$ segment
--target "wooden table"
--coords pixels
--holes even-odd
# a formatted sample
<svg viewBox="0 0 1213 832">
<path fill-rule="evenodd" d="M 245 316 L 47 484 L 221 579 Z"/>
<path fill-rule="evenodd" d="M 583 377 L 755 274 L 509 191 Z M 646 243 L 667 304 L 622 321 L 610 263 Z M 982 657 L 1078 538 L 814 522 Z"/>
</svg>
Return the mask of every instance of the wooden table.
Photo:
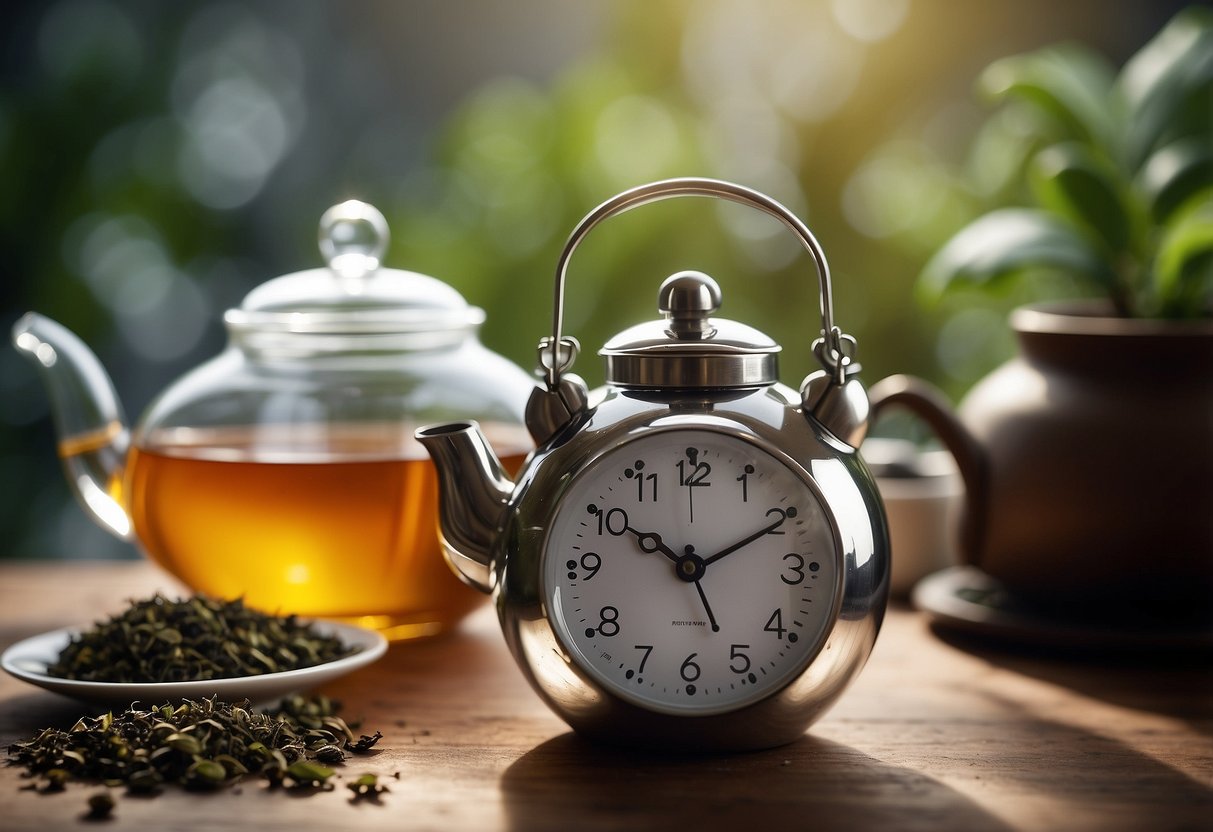
<svg viewBox="0 0 1213 832">
<path fill-rule="evenodd" d="M 1059 657 L 1039 657 L 944 641 L 912 610 L 892 608 L 867 669 L 834 709 L 802 739 L 778 750 L 736 755 L 663 757 L 596 748 L 576 738 L 543 706 L 517 673 L 487 607 L 449 637 L 393 647 L 382 661 L 324 689 L 345 703 L 345 715 L 385 734 L 375 757 L 353 761 L 343 772 L 388 774 L 391 791 L 377 804 L 350 805 L 345 788 L 300 798 L 247 783 L 237 793 L 197 794 L 172 789 L 152 799 L 117 796 L 115 815 L 103 828 L 154 830 L 412 830 L 727 830 L 753 832 L 782 829 L 981 830 L 1213 830 L 1213 672 L 1197 661 L 1120 665 Z M 0 564 L 0 647 L 59 626 L 89 623 L 158 588 L 177 591 L 172 582 L 145 563 Z M 100 788 L 73 784 L 66 793 L 43 795 L 27 791 L 17 768 L 0 768 L 0 829 L 78 829 L 87 797 Z M 89 708 L 5 677 L 0 679 L 0 743 L 4 747 L 49 725 L 69 725 Z"/>
</svg>

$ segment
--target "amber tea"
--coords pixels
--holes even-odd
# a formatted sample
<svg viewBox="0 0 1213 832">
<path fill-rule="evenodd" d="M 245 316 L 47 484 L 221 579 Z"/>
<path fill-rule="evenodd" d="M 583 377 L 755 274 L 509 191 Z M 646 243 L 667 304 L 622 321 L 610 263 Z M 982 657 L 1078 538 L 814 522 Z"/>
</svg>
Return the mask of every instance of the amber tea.
<svg viewBox="0 0 1213 832">
<path fill-rule="evenodd" d="M 169 430 L 146 438 L 131 452 L 121 495 L 134 524 L 136 534 L 151 557 L 193 589 L 220 598 L 243 596 L 249 605 L 268 611 L 350 620 L 379 629 L 391 638 L 408 638 L 436 633 L 456 622 L 482 601 L 480 594 L 462 585 L 444 564 L 437 535 L 437 474 L 426 452 L 412 437 L 412 425 L 360 425 L 288 426 Z M 486 433 L 508 470 L 515 471 L 530 448 L 529 437 L 521 427 L 485 425 Z"/>
</svg>

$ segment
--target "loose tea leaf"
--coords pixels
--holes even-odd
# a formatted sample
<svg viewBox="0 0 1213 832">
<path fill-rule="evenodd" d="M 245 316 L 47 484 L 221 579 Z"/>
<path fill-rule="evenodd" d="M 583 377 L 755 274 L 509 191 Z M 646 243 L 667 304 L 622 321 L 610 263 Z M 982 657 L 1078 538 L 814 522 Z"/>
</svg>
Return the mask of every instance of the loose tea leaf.
<svg viewBox="0 0 1213 832">
<path fill-rule="evenodd" d="M 61 791 L 68 780 L 85 780 L 125 786 L 133 793 L 154 794 L 165 784 L 176 784 L 192 789 L 211 790 L 228 786 L 251 772 L 263 776 L 273 786 L 322 787 L 333 773 L 328 764 L 343 762 L 347 752 L 364 753 L 379 739 L 379 733 L 355 741 L 349 725 L 337 715 L 337 705 L 326 698 L 291 697 L 276 714 L 252 710 L 247 701 L 229 703 L 216 699 L 186 700 L 179 706 L 166 704 L 144 710 L 133 705 L 122 713 L 80 718 L 69 731 L 47 728 L 31 738 L 8 747 L 9 764 L 24 766 L 29 776 L 45 778 L 41 791 Z M 295 713 L 306 713 L 306 721 L 296 718 Z"/>
<path fill-rule="evenodd" d="M 88 820 L 99 820 L 108 819 L 112 814 L 115 804 L 113 797 L 107 792 L 104 792 L 90 796 L 87 802 L 88 807 L 88 811 L 84 817 Z"/>
<path fill-rule="evenodd" d="M 294 615 L 279 618 L 246 608 L 241 599 L 226 601 L 199 596 L 175 601 L 158 594 L 147 600 L 131 601 L 128 609 L 74 638 L 47 671 L 50 676 L 81 681 L 130 683 L 175 682 L 231 678 L 305 668 L 338 659 L 353 653 L 336 637 L 319 634 L 312 626 L 300 623 Z"/>
<path fill-rule="evenodd" d="M 363 799 L 377 802 L 380 794 L 389 791 L 388 787 L 378 784 L 378 776 L 373 773 L 366 773 L 345 785 L 355 794 L 351 802 Z"/>
</svg>

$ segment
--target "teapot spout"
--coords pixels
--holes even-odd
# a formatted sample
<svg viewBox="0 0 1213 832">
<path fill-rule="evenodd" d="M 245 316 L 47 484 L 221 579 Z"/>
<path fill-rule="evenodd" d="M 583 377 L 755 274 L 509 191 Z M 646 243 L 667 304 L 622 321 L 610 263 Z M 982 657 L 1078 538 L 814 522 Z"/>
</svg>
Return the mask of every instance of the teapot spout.
<svg viewBox="0 0 1213 832">
<path fill-rule="evenodd" d="M 429 452 L 438 471 L 439 491 L 439 529 L 445 558 L 455 573 L 468 584 L 486 593 L 493 590 L 491 563 L 506 504 L 513 491 L 513 482 L 505 473 L 497 457 L 475 421 L 461 421 L 428 426 L 418 429 L 414 435 Z"/>
<path fill-rule="evenodd" d="M 90 517 L 102 527 L 119 538 L 128 541 L 133 539 L 132 524 L 120 500 L 121 485 L 130 438 L 122 410 L 111 380 L 94 353 L 71 331 L 46 317 L 30 312 L 16 322 L 11 333 L 14 345 L 38 370 L 47 388 L 58 437 L 58 449 L 70 487 Z"/>
</svg>

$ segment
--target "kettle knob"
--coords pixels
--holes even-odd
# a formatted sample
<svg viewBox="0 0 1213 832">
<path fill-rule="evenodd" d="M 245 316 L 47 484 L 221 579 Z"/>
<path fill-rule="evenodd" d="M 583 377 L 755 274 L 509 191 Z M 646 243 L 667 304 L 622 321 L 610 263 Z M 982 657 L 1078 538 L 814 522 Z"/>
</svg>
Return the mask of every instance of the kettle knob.
<svg viewBox="0 0 1213 832">
<path fill-rule="evenodd" d="M 708 319 L 719 310 L 722 302 L 722 292 L 716 281 L 706 274 L 696 271 L 683 271 L 670 276 L 661 284 L 658 295 L 658 308 L 670 324 L 666 332 L 674 338 L 687 339 L 711 338 L 717 330 Z"/>
</svg>

